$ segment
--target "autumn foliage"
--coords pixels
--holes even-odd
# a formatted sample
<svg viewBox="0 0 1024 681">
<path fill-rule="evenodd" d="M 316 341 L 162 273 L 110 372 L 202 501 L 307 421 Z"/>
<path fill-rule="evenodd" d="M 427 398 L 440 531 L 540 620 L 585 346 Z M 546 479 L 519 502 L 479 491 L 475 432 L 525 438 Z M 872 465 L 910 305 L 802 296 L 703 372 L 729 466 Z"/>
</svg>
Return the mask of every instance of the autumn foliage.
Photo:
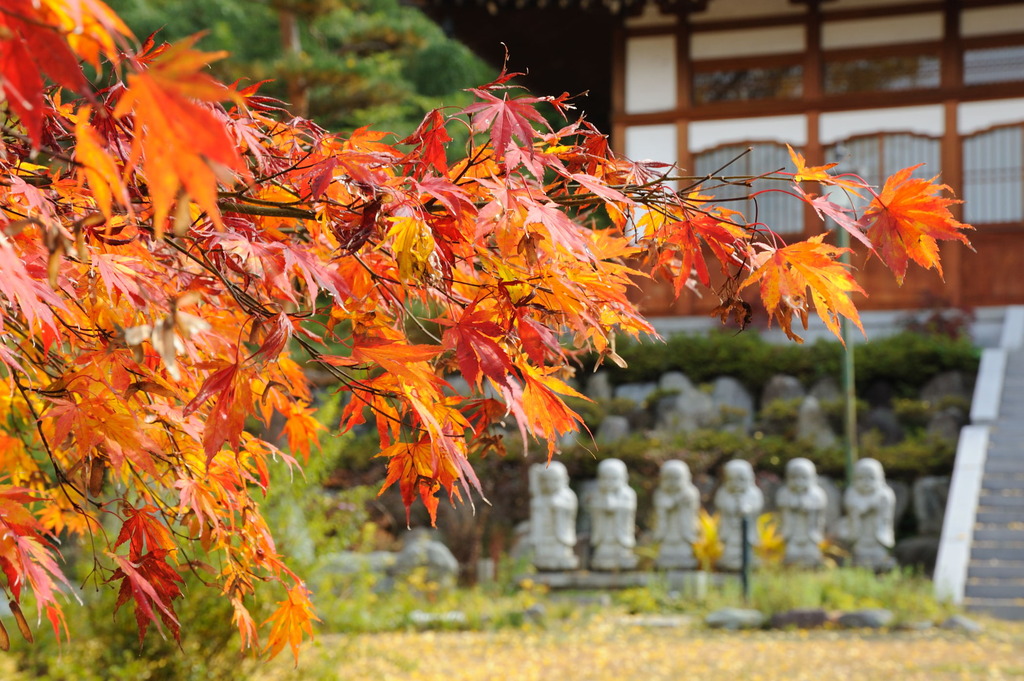
<svg viewBox="0 0 1024 681">
<path fill-rule="evenodd" d="M 441 497 L 468 501 L 479 486 L 469 461 L 500 442 L 493 425 L 505 422 L 550 456 L 560 435 L 580 427 L 580 418 L 565 404 L 573 354 L 586 348 L 615 360 L 613 337 L 653 332 L 627 294 L 644 272 L 669 278 L 677 288 L 704 287 L 721 297 L 720 313 L 745 318 L 744 288 L 757 287 L 767 312 L 794 338 L 793 323 L 813 309 L 834 330 L 840 315 L 858 322 L 851 294 L 860 291 L 838 248 L 820 237 L 786 245 L 772 230 L 706 198 L 719 179 L 681 177 L 674 167 L 630 161 L 611 153 L 606 137 L 583 121 L 571 122 L 569 98 L 529 97 L 512 86 L 510 73 L 474 91 L 479 101 L 462 111 L 434 111 L 404 140 L 366 128 L 340 136 L 287 113 L 281 103 L 259 95 L 259 84 L 219 84 L 207 74 L 207 64 L 223 55 L 201 52 L 193 39 L 169 46 L 138 40 L 100 0 L 5 0 L 0 11 L 0 87 L 4 116 L 0 165 L 0 561 L 14 605 L 29 597 L 61 636 L 66 630 L 58 539 L 85 538 L 96 555 L 96 570 L 138 619 L 140 636 L 152 625 L 179 635 L 175 605 L 182 579 L 202 550 L 210 585 L 231 601 L 243 644 L 274 654 L 311 633 L 311 595 L 277 550 L 260 508 L 271 459 L 307 458 L 318 431 L 308 373 L 314 369 L 346 397 L 340 430 L 372 421 L 388 464 L 384 486 L 397 485 L 407 505 L 419 498 L 433 515 Z M 834 175 L 794 154 L 795 174 L 770 173 L 762 182 L 809 204 L 866 244 L 902 279 L 909 262 L 938 267 L 937 239 L 965 240 L 942 185 L 897 173 L 878 193 L 856 177 Z M 863 212 L 802 189 L 819 186 L 866 197 Z M 249 608 L 263 588 L 278 605 L 268 620 L 257 622 Z M 452 126 L 465 126 L 471 140 L 465 148 L 452 146 Z M 551 128 L 540 107 L 563 116 L 564 128 Z M 462 374 L 470 390 L 456 392 L 450 377 Z M 85 78 L 82 63 L 101 76 Z"/>
</svg>

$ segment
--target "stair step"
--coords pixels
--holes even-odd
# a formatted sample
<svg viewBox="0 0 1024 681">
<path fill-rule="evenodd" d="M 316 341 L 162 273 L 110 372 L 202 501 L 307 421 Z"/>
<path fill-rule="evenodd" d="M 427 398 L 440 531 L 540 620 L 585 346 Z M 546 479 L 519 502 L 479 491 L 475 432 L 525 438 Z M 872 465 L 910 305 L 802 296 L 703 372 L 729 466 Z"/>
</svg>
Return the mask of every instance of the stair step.
<svg viewBox="0 0 1024 681">
<path fill-rule="evenodd" d="M 1024 476 L 1019 477 L 1015 474 L 988 475 L 987 471 L 982 480 L 982 490 L 1018 492 L 1024 497 Z"/>
<path fill-rule="evenodd" d="M 997 474 L 1020 474 L 1024 473 L 1024 456 L 1017 459 L 995 458 L 988 458 L 985 464 L 984 475 Z"/>
<path fill-rule="evenodd" d="M 1024 494 L 1006 494 L 982 493 L 979 497 L 978 506 L 989 508 L 1008 508 L 1017 509 L 1024 514 Z"/>
<path fill-rule="evenodd" d="M 990 437 L 989 446 L 986 456 L 987 460 L 1021 460 L 1024 456 L 1020 449 L 1020 445 L 1023 435 L 1015 435 L 1013 436 L 1003 436 L 1002 438 L 994 436 Z"/>
<path fill-rule="evenodd" d="M 1004 601 L 996 599 L 973 599 L 964 598 L 964 605 L 967 610 L 975 612 L 984 613 L 1000 619 L 1016 621 L 1024 621 L 1024 605 L 1009 604 Z"/>
<path fill-rule="evenodd" d="M 965 597 L 1010 600 L 1020 599 L 1022 607 L 1024 607 L 1024 582 L 1016 581 L 1006 581 L 998 580 L 993 582 L 975 583 L 968 582 L 964 590 Z"/>
<path fill-rule="evenodd" d="M 969 565 L 968 572 L 968 580 L 975 579 L 1024 579 L 1024 561 L 987 561 L 982 563 L 977 563 L 973 562 Z"/>
<path fill-rule="evenodd" d="M 981 526 L 975 528 L 973 534 L 974 541 L 990 541 L 997 542 L 1001 544 L 1012 543 L 1024 543 L 1024 529 L 1010 529 L 1006 527 L 994 526 Z"/>
<path fill-rule="evenodd" d="M 1020 523 L 1020 529 L 1024 529 L 1024 513 L 1012 510 L 1004 509 L 992 509 L 979 507 L 975 518 L 976 526 L 985 525 L 1010 525 L 1012 529 L 1017 529 L 1016 524 Z"/>
<path fill-rule="evenodd" d="M 971 550 L 971 559 L 979 561 L 993 560 L 1008 561 L 1024 561 L 1024 543 L 1016 543 L 1009 545 L 997 542 L 977 542 L 977 540 Z"/>
</svg>

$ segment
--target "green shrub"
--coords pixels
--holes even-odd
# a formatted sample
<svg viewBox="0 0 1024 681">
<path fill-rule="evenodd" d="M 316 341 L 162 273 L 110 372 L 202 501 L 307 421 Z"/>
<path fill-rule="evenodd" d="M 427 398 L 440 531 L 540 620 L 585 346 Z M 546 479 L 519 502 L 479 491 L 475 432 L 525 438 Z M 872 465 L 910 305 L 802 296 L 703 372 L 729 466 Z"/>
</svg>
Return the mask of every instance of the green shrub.
<svg viewBox="0 0 1024 681">
<path fill-rule="evenodd" d="M 757 332 L 728 333 L 720 330 L 699 334 L 678 334 L 668 337 L 664 343 L 623 341 L 618 344 L 618 353 L 627 363 L 627 367 L 604 366 L 614 384 L 654 381 L 667 371 L 682 371 L 695 383 L 706 382 L 718 376 L 733 376 L 758 396 L 769 378 L 778 373 L 793 375 L 807 387 L 825 376 L 840 378 L 843 349 L 839 342 L 821 339 L 804 345 L 767 343 Z M 905 331 L 891 336 L 854 345 L 857 388 L 862 390 L 881 380 L 891 382 L 900 396 L 911 397 L 934 376 L 945 371 L 958 370 L 975 374 L 981 353 L 967 339 Z M 596 356 L 583 358 L 584 368 L 593 369 Z"/>
<path fill-rule="evenodd" d="M 16 654 L 18 667 L 28 678 L 50 681 L 226 681 L 242 678 L 256 661 L 240 652 L 239 636 L 231 624 L 232 610 L 230 602 L 204 587 L 196 575 L 186 572 L 182 598 L 175 601 L 175 609 L 182 624 L 180 649 L 166 631 L 161 635 L 153 624 L 141 645 L 131 602 L 113 614 L 118 591 L 101 585 L 98 589 L 87 587 L 82 595 L 84 605 L 69 607 L 68 617 L 72 620 L 72 641 L 58 645 L 51 629 L 39 627 L 34 644 L 12 641 L 12 651 Z M 261 622 L 269 613 L 253 609 L 253 617 Z M 80 573 L 88 568 L 80 565 Z"/>
</svg>

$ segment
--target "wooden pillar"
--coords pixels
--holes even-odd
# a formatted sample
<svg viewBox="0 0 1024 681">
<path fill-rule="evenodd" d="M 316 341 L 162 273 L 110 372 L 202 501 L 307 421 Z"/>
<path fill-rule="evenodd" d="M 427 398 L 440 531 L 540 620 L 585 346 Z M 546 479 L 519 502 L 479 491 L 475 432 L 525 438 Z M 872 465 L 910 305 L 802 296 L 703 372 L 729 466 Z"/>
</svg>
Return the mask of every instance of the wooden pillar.
<svg viewBox="0 0 1024 681">
<path fill-rule="evenodd" d="M 691 27 L 688 10 L 684 9 L 678 13 L 675 32 L 676 52 L 676 87 L 677 97 L 676 108 L 677 130 L 677 161 L 679 168 L 689 174 L 693 173 L 693 163 L 689 142 L 689 121 L 692 104 L 692 79 L 693 75 L 691 55 Z"/>
<path fill-rule="evenodd" d="M 613 46 L 611 82 L 612 88 L 611 140 L 612 148 L 615 152 L 621 154 L 625 154 L 625 139 L 626 127 L 622 120 L 626 109 L 626 85 L 625 81 L 626 67 L 625 63 L 626 55 L 626 31 L 623 24 L 615 28 L 613 35 Z"/>
<path fill-rule="evenodd" d="M 944 11 L 944 29 L 941 70 L 941 89 L 947 93 L 960 90 L 963 82 L 963 54 L 960 33 L 961 0 L 946 0 Z M 941 179 L 960 197 L 963 192 L 963 167 L 962 140 L 959 133 L 958 100 L 948 94 L 944 102 L 944 131 L 941 141 Z M 952 248 L 942 248 L 943 266 L 949 305 L 956 307 L 963 303 L 963 276 L 962 259 L 964 248 L 960 243 L 954 243 Z M 950 208 L 956 218 L 962 218 L 962 209 L 959 203 Z"/>
<path fill-rule="evenodd" d="M 806 7 L 805 30 L 805 46 L 803 84 L 803 98 L 808 107 L 806 113 L 806 143 L 803 153 L 809 165 L 823 165 L 824 155 L 820 139 L 820 115 L 819 104 L 822 94 L 822 84 L 823 62 L 821 47 L 821 29 L 822 15 L 818 2 L 809 2 Z M 804 206 L 804 235 L 813 235 L 825 230 L 825 225 L 811 206 Z M 816 186 L 806 186 L 805 190 L 817 193 L 821 189 Z"/>
</svg>

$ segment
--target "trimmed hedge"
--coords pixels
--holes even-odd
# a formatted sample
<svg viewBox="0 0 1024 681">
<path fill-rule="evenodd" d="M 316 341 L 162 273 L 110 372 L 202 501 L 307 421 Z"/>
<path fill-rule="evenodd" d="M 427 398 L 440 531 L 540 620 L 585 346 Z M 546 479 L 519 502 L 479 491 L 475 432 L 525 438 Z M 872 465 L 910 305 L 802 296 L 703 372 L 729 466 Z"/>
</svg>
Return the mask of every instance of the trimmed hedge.
<svg viewBox="0 0 1024 681">
<path fill-rule="evenodd" d="M 667 371 L 681 371 L 696 383 L 707 382 L 718 376 L 733 376 L 757 396 L 771 376 L 782 373 L 794 376 L 807 386 L 826 376 L 840 378 L 843 348 L 838 341 L 819 340 L 805 345 L 769 343 L 755 332 L 730 333 L 715 331 L 702 334 L 679 334 L 668 337 L 663 343 L 622 341 L 618 347 L 618 354 L 628 363 L 625 369 L 606 363 L 603 367 L 615 385 L 656 380 Z M 856 384 L 860 391 L 880 381 L 890 382 L 899 396 L 911 397 L 935 375 L 952 369 L 976 374 L 981 352 L 966 339 L 904 331 L 888 337 L 855 345 Z M 584 375 L 593 370 L 597 357 L 588 355 L 583 361 Z"/>
</svg>

